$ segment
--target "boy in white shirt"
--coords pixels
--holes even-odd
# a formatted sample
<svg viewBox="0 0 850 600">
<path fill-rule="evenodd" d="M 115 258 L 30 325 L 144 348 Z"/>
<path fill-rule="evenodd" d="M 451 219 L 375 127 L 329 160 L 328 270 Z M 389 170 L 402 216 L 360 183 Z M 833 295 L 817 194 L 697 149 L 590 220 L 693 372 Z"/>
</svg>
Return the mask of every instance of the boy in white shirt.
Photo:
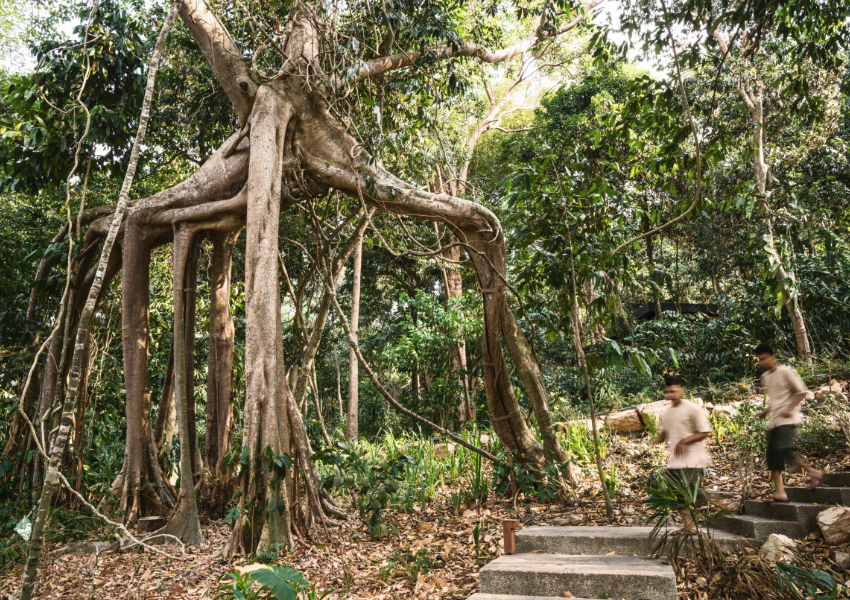
<svg viewBox="0 0 850 600">
<path fill-rule="evenodd" d="M 705 440 L 711 434 L 711 426 L 699 406 L 692 402 L 683 400 L 684 391 L 681 378 L 668 377 L 666 381 L 665 396 L 672 404 L 665 413 L 659 430 L 659 434 L 653 443 L 667 442 L 670 454 L 668 465 L 667 476 L 694 489 L 710 462 L 710 457 L 707 450 Z M 694 532 L 694 525 L 688 510 L 682 508 L 680 512 L 684 523 L 683 531 Z M 704 493 L 700 492 L 701 500 L 705 499 Z"/>
<path fill-rule="evenodd" d="M 789 463 L 807 470 L 810 480 L 810 488 L 814 490 L 820 483 L 824 475 L 797 455 L 795 445 L 796 427 L 804 420 L 799 406 L 806 396 L 807 390 L 805 384 L 795 370 L 791 367 L 777 363 L 774 349 L 767 344 L 760 344 L 754 351 L 760 366 L 765 370 L 762 376 L 763 385 L 767 389 L 768 403 L 766 409 L 757 415 L 761 418 L 770 417 L 767 427 L 767 462 L 775 487 L 773 496 L 767 502 L 789 502 L 784 488 L 783 471 Z"/>
</svg>

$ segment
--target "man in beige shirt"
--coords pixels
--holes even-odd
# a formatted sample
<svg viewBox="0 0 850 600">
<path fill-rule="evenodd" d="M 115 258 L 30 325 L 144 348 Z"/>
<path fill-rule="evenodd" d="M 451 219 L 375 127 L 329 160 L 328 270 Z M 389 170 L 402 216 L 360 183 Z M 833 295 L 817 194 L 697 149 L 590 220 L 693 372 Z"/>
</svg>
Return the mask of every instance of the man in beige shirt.
<svg viewBox="0 0 850 600">
<path fill-rule="evenodd" d="M 653 443 L 662 443 L 667 442 L 670 454 L 668 462 L 667 477 L 691 488 L 696 487 L 710 462 L 705 440 L 711 434 L 711 426 L 699 406 L 692 402 L 683 400 L 684 391 L 682 379 L 669 376 L 666 381 L 665 396 L 672 404 L 664 414 L 659 430 L 659 434 Z M 684 525 L 683 530 L 687 532 L 694 532 L 694 524 L 688 509 L 680 509 Z M 705 495 L 701 490 L 699 495 L 701 502 L 705 501 Z"/>
<path fill-rule="evenodd" d="M 821 482 L 823 474 L 797 455 L 795 446 L 796 428 L 802 421 L 803 417 L 800 408 L 800 403 L 805 399 L 807 391 L 806 386 L 798 374 L 792 367 L 778 364 L 773 348 L 766 344 L 760 344 L 755 350 L 759 365 L 765 370 L 762 376 L 762 382 L 767 391 L 768 401 L 766 409 L 757 415 L 760 419 L 770 416 L 767 426 L 767 462 L 775 487 L 773 496 L 767 502 L 789 502 L 784 487 L 783 472 L 789 463 L 807 470 L 810 480 L 810 488 L 815 488 Z"/>
</svg>

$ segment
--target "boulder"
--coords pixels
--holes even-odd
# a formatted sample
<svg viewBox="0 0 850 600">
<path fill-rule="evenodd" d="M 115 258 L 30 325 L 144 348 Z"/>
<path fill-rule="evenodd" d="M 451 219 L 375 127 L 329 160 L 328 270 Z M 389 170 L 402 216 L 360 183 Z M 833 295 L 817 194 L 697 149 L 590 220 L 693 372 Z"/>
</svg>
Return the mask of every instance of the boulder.
<svg viewBox="0 0 850 600">
<path fill-rule="evenodd" d="M 796 557 L 795 550 L 797 545 L 795 541 L 782 534 L 771 534 L 758 551 L 759 556 L 766 561 L 771 563 L 782 562 L 788 563 L 793 562 Z"/>
<path fill-rule="evenodd" d="M 609 428 L 619 434 L 634 433 L 640 432 L 644 429 L 643 424 L 635 409 L 629 409 L 609 414 L 605 418 L 605 422 Z"/>
<path fill-rule="evenodd" d="M 835 380 L 832 380 L 829 385 L 823 385 L 814 393 L 814 397 L 818 399 L 822 398 L 827 394 L 833 395 L 837 400 L 847 401 L 847 396 L 844 391 L 844 384 Z"/>
<path fill-rule="evenodd" d="M 817 522 L 826 542 L 832 545 L 840 545 L 850 542 L 850 508 L 839 506 L 834 506 L 820 512 L 817 516 Z"/>
<path fill-rule="evenodd" d="M 644 423 L 646 423 L 653 418 L 657 426 L 660 427 L 663 419 L 664 414 L 671 405 L 671 402 L 667 400 L 663 400 L 641 405 L 637 407 L 637 411 L 640 415 Z"/>
<path fill-rule="evenodd" d="M 456 447 L 455 444 L 449 443 L 439 443 L 434 446 L 434 455 L 438 460 L 442 460 L 446 459 L 450 455 L 454 455 Z"/>
<path fill-rule="evenodd" d="M 850 553 L 845 552 L 841 551 L 835 551 L 833 555 L 833 559 L 836 564 L 841 568 L 846 571 L 850 568 Z"/>
</svg>

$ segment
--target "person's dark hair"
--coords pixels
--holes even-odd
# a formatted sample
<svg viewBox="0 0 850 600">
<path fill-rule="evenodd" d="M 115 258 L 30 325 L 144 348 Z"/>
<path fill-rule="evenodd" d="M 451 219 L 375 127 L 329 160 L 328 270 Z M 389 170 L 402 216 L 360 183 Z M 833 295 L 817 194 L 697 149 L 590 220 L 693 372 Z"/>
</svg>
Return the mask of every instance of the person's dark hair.
<svg viewBox="0 0 850 600">
<path fill-rule="evenodd" d="M 682 378 L 677 376 L 665 376 L 665 386 L 668 387 L 673 386 L 677 386 L 684 387 L 684 382 Z"/>
<path fill-rule="evenodd" d="M 771 345 L 765 343 L 761 343 L 755 348 L 754 353 L 756 356 L 764 354 L 775 355 L 775 351 Z"/>
</svg>

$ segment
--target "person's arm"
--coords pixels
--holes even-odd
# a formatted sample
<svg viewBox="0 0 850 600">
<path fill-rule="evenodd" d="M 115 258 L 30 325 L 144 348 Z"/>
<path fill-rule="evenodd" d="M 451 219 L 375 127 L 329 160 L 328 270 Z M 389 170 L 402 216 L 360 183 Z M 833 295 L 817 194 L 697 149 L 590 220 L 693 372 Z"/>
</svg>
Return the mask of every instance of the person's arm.
<svg viewBox="0 0 850 600">
<path fill-rule="evenodd" d="M 674 453 L 677 457 L 683 455 L 687 446 L 693 443 L 701 441 L 707 438 L 710 434 L 710 432 L 699 432 L 687 437 L 680 440 L 676 446 Z"/>
<path fill-rule="evenodd" d="M 802 392 L 795 396 L 792 400 L 787 409 L 781 413 L 781 417 L 790 418 L 793 414 L 795 408 L 806 398 L 807 392 Z"/>
<path fill-rule="evenodd" d="M 789 369 L 788 376 L 789 380 L 789 386 L 793 388 L 796 392 L 796 394 L 792 399 L 787 409 L 782 412 L 781 416 L 785 418 L 791 418 L 796 407 L 806 398 L 807 390 L 805 384 L 795 370 Z"/>
<path fill-rule="evenodd" d="M 769 415 L 771 411 L 770 402 L 767 398 L 765 405 L 765 409 L 762 411 L 756 414 L 756 418 L 763 419 Z M 762 385 L 766 387 L 766 383 L 764 379 L 762 379 Z"/>
</svg>

